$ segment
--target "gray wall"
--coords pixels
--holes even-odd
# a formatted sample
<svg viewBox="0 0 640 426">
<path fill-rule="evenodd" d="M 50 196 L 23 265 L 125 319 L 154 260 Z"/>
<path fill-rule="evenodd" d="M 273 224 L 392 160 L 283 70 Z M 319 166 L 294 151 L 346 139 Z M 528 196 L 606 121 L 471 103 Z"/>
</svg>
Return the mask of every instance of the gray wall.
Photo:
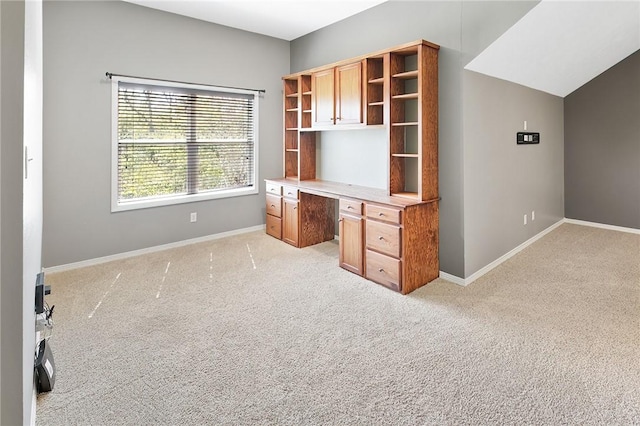
<svg viewBox="0 0 640 426">
<path fill-rule="evenodd" d="M 565 216 L 569 218 L 640 229 L 640 50 L 630 56 L 566 97 L 564 101 L 565 129 Z"/>
<path fill-rule="evenodd" d="M 469 71 L 464 71 L 464 112 L 465 262 L 465 276 L 467 277 L 560 220 L 564 217 L 563 146 L 563 99 L 552 95 L 515 84 Z M 523 123 L 526 119 L 529 131 L 540 132 L 541 143 L 534 145 L 516 145 L 516 133 L 523 130 Z M 524 226 L 524 214 L 528 219 Z M 532 211 L 536 212 L 532 222 Z"/>
<path fill-rule="evenodd" d="M 282 146 L 281 77 L 289 72 L 289 43 L 275 39 L 121 2 L 48 2 L 44 3 L 44 128 L 45 164 L 43 265 L 50 267 L 257 225 L 264 224 L 264 178 L 282 176 Z M 260 194 L 248 196 L 115 213 L 110 213 L 111 83 L 104 76 L 108 72 L 208 84 L 267 89 L 260 101 Z M 198 212 L 198 223 L 189 223 L 189 212 Z"/>
<path fill-rule="evenodd" d="M 461 277 L 465 277 L 464 222 L 463 150 L 463 142 L 462 79 L 463 66 L 530 10 L 537 2 L 519 2 L 394 1 L 382 4 L 357 15 L 295 40 L 291 44 L 291 71 L 295 72 L 419 39 L 425 39 L 440 45 L 439 60 L 439 128 L 440 232 L 440 270 Z M 323 132 L 321 138 L 323 147 L 340 144 L 335 140 L 345 138 L 342 133 Z M 370 135 L 353 132 L 347 137 L 355 144 L 366 144 Z M 378 183 L 379 176 L 374 174 L 364 178 Z M 332 155 L 324 152 L 325 157 Z"/>
</svg>

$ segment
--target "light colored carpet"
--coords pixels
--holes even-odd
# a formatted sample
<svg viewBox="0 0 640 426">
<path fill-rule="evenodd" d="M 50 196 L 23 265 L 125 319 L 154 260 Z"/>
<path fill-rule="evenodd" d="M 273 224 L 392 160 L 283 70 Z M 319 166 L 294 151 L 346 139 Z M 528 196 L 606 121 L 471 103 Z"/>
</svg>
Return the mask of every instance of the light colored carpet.
<svg viewBox="0 0 640 426">
<path fill-rule="evenodd" d="M 52 292 L 47 301 L 55 305 L 55 328 L 51 342 L 58 371 L 54 390 L 37 398 L 37 425 L 80 424 L 276 424 L 280 425 L 329 424 L 640 424 L 640 235 L 565 224 L 466 288 L 439 279 L 404 297 L 337 267 L 338 243 L 334 241 L 299 250 L 258 232 L 47 276 Z"/>
</svg>

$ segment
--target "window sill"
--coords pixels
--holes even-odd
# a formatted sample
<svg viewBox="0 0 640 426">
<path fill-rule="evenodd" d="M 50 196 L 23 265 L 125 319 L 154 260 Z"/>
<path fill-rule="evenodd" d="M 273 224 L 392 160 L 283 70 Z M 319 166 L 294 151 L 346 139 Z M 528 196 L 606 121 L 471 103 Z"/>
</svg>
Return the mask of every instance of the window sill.
<svg viewBox="0 0 640 426">
<path fill-rule="evenodd" d="M 121 203 L 116 200 L 112 200 L 111 209 L 111 213 L 149 208 L 167 206 L 202 201 L 227 198 L 235 197 L 258 194 L 260 192 L 256 186 L 244 188 L 218 191 L 209 193 L 205 193 L 158 198 L 152 198 Z"/>
</svg>

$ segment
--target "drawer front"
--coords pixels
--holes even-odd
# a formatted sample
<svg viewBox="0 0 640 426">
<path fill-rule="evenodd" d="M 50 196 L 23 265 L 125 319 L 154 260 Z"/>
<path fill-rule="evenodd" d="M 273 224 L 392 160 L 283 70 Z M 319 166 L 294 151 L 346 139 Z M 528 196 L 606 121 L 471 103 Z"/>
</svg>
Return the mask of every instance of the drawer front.
<svg viewBox="0 0 640 426">
<path fill-rule="evenodd" d="M 362 211 L 363 203 L 360 201 L 340 198 L 339 202 L 339 206 L 340 210 L 354 214 L 361 215 Z"/>
<path fill-rule="evenodd" d="M 281 225 L 282 223 L 280 218 L 273 216 L 268 214 L 266 218 L 266 233 L 278 239 L 281 239 Z"/>
<path fill-rule="evenodd" d="M 366 278 L 391 288 L 397 291 L 401 291 L 401 261 L 397 259 L 368 250 L 366 252 Z"/>
<path fill-rule="evenodd" d="M 266 192 L 267 194 L 282 195 L 282 187 L 279 185 L 270 183 L 266 183 Z"/>
<path fill-rule="evenodd" d="M 267 193 L 266 196 L 266 212 L 268 215 L 272 215 L 279 218 L 281 217 L 281 197 Z"/>
<path fill-rule="evenodd" d="M 366 244 L 368 248 L 387 254 L 391 256 L 400 257 L 401 253 L 401 229 L 399 226 L 371 220 L 366 220 Z"/>
<path fill-rule="evenodd" d="M 283 186 L 283 196 L 287 197 L 288 198 L 298 199 L 298 191 L 297 187 L 289 186 L 284 185 L 286 186 Z"/>
<path fill-rule="evenodd" d="M 383 206 L 371 204 L 366 204 L 366 216 L 371 218 L 397 224 L 401 224 L 402 210 L 388 206 Z"/>
</svg>

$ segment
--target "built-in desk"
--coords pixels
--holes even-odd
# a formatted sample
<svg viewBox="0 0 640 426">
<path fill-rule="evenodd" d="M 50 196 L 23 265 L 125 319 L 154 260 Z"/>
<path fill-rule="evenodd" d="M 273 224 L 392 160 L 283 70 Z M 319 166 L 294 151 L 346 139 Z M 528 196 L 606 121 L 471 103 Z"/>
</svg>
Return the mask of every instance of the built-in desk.
<svg viewBox="0 0 640 426">
<path fill-rule="evenodd" d="M 266 179 L 266 233 L 300 248 L 333 239 L 335 234 L 335 200 L 339 201 L 339 224 L 340 266 L 373 281 L 405 294 L 437 278 L 439 274 L 438 249 L 438 200 L 421 201 L 397 196 L 389 196 L 386 190 L 319 180 L 282 179 Z"/>
</svg>

